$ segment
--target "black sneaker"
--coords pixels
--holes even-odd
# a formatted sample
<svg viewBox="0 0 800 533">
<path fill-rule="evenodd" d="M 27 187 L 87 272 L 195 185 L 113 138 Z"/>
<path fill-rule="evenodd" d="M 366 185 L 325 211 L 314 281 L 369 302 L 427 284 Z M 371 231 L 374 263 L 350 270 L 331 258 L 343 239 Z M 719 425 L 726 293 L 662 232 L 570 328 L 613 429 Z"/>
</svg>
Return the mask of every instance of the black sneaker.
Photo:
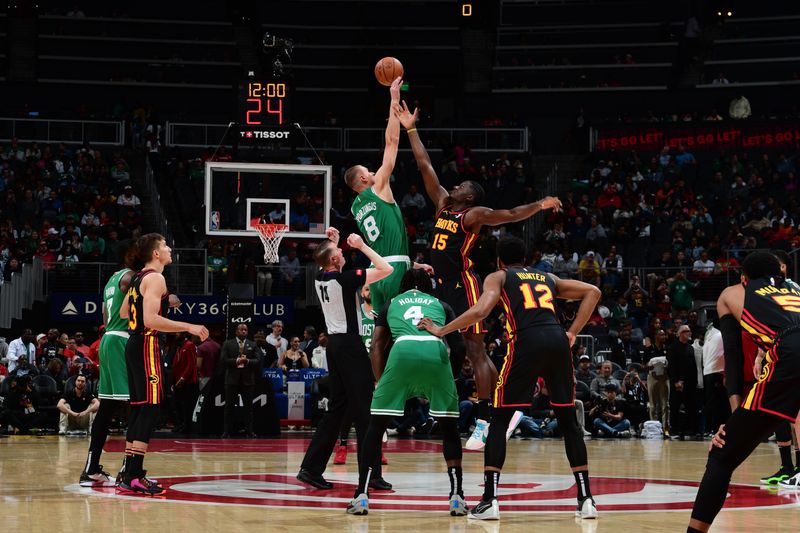
<svg viewBox="0 0 800 533">
<path fill-rule="evenodd" d="M 297 479 L 314 487 L 321 490 L 329 490 L 333 488 L 333 484 L 324 479 L 322 475 L 318 474 L 314 474 L 302 468 L 297 475 Z"/>
<path fill-rule="evenodd" d="M 488 501 L 482 499 L 478 504 L 469 511 L 468 518 L 482 520 L 499 520 L 500 517 L 498 499 L 493 498 Z"/>
<path fill-rule="evenodd" d="M 782 481 L 788 479 L 794 475 L 795 471 L 791 469 L 780 468 L 774 475 L 764 477 L 760 479 L 761 484 L 768 485 L 778 485 Z"/>
<path fill-rule="evenodd" d="M 79 483 L 81 487 L 101 487 L 110 485 L 110 475 L 104 471 L 102 465 L 99 464 L 97 472 L 90 474 L 85 471 L 82 472 L 80 478 Z"/>
<path fill-rule="evenodd" d="M 375 490 L 390 490 L 394 487 L 381 477 L 371 478 L 369 484 L 369 488 Z"/>
<path fill-rule="evenodd" d="M 131 478 L 125 477 L 118 487 L 123 490 L 140 493 L 153 496 L 163 493 L 165 489 L 161 487 L 155 482 L 148 479 L 143 474 L 141 477 L 135 478 Z"/>
</svg>

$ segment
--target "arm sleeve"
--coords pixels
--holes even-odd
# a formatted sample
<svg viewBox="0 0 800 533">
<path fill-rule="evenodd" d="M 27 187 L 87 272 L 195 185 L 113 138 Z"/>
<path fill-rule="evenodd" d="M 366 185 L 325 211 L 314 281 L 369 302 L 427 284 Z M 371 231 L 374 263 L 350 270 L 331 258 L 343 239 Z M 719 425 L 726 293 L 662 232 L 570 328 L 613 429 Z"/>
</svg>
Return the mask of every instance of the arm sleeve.
<svg viewBox="0 0 800 533">
<path fill-rule="evenodd" d="M 463 338 L 463 337 L 459 331 L 454 331 L 445 336 L 445 340 L 450 349 L 450 361 L 463 362 L 466 352 L 465 344 Z M 446 319 L 446 323 L 452 322 L 457 316 L 449 304 L 441 302 L 445 312 Z M 458 367 L 460 370 L 460 363 Z"/>
<path fill-rule="evenodd" d="M 720 328 L 722 335 L 725 363 L 726 387 L 729 396 L 742 393 L 742 389 L 744 381 L 744 356 L 742 347 L 741 326 L 737 320 L 731 315 L 726 315 L 720 318 Z"/>
</svg>

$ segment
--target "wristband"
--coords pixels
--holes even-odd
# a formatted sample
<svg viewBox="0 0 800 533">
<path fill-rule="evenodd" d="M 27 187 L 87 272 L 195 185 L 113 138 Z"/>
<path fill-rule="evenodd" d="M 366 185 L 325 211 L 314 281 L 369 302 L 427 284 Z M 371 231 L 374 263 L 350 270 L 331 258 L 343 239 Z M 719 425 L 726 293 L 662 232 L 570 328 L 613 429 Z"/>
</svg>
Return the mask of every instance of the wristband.
<svg viewBox="0 0 800 533">
<path fill-rule="evenodd" d="M 412 128 L 407 130 L 407 134 L 411 134 L 412 132 L 416 132 L 417 130 L 416 128 Z"/>
</svg>

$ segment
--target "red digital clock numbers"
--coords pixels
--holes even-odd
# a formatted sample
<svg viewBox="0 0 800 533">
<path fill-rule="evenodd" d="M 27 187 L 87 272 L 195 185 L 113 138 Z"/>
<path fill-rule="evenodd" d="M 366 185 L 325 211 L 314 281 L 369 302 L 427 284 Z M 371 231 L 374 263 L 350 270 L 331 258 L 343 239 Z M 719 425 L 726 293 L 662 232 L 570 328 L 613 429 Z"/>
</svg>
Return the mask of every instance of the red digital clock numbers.
<svg viewBox="0 0 800 533">
<path fill-rule="evenodd" d="M 241 89 L 243 117 L 245 125 L 284 125 L 285 121 L 289 119 L 286 115 L 289 95 L 289 88 L 285 82 L 267 82 L 247 81 L 242 84 Z"/>
<path fill-rule="evenodd" d="M 264 112 L 277 116 L 277 125 L 283 125 L 283 109 L 282 100 L 274 100 L 269 98 L 263 99 L 255 98 L 247 99 L 249 109 L 246 112 L 246 125 L 260 125 L 263 123 L 256 116 Z M 265 99 L 266 101 L 266 106 L 261 106 Z"/>
</svg>

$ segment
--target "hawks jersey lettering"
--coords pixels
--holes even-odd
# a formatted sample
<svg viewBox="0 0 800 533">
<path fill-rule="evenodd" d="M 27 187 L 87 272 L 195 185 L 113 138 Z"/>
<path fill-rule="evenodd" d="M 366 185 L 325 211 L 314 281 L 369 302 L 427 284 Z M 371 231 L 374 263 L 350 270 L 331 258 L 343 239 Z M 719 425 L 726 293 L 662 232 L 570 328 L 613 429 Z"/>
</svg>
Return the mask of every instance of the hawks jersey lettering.
<svg viewBox="0 0 800 533">
<path fill-rule="evenodd" d="M 556 284 L 552 277 L 541 271 L 528 267 L 508 267 L 506 271 L 506 277 L 501 294 L 501 303 L 504 309 L 507 320 L 506 326 L 508 333 L 512 336 L 517 332 L 533 327 L 549 325 L 559 325 L 555 312 L 555 302 Z"/>
<path fill-rule="evenodd" d="M 479 235 L 466 231 L 463 225 L 463 220 L 469 210 L 455 211 L 444 207 L 439 213 L 435 224 L 433 239 L 431 246 L 431 261 L 437 276 L 443 279 L 451 279 L 458 278 L 462 272 L 470 270 L 473 264 L 469 257 L 471 251 Z"/>
<path fill-rule="evenodd" d="M 429 294 L 414 290 L 408 290 L 392 299 L 387 312 L 386 320 L 394 340 L 403 335 L 420 336 L 432 336 L 428 331 L 417 329 L 417 325 L 423 317 L 428 317 L 438 326 L 444 325 L 446 318 L 446 313 L 440 301 Z"/>
<path fill-rule="evenodd" d="M 371 349 L 371 343 L 375 325 L 375 314 L 374 310 L 366 311 L 363 303 L 360 308 L 361 314 L 361 337 L 364 344 L 368 351 Z"/>
<path fill-rule="evenodd" d="M 745 286 L 745 298 L 740 322 L 744 330 L 748 332 L 756 344 L 768 352 L 773 345 L 775 337 L 783 330 L 789 327 L 800 325 L 800 290 L 794 282 L 788 282 L 780 277 L 771 277 L 749 280 Z"/>
<path fill-rule="evenodd" d="M 380 198 L 371 187 L 361 192 L 352 203 L 351 210 L 359 229 L 371 248 L 383 257 L 397 255 L 408 256 L 408 238 L 402 214 L 397 203 L 389 203 Z"/>
<path fill-rule="evenodd" d="M 145 327 L 144 321 L 143 298 L 140 287 L 143 279 L 149 274 L 156 271 L 152 269 L 147 269 L 137 272 L 133 277 L 127 294 L 129 307 L 128 330 L 129 334 L 136 334 L 152 336 L 156 335 L 160 332 L 151 328 Z M 159 312 L 159 316 L 166 316 L 168 309 L 168 298 L 169 294 L 165 293 L 162 297 Z"/>
<path fill-rule="evenodd" d="M 120 280 L 126 273 L 131 272 L 131 269 L 123 268 L 112 275 L 105 287 L 103 293 L 103 304 L 106 311 L 107 322 L 106 327 L 106 331 L 112 331 L 127 332 L 128 328 L 127 320 L 120 317 L 120 312 L 126 293 L 119 289 L 119 284 Z"/>
</svg>

